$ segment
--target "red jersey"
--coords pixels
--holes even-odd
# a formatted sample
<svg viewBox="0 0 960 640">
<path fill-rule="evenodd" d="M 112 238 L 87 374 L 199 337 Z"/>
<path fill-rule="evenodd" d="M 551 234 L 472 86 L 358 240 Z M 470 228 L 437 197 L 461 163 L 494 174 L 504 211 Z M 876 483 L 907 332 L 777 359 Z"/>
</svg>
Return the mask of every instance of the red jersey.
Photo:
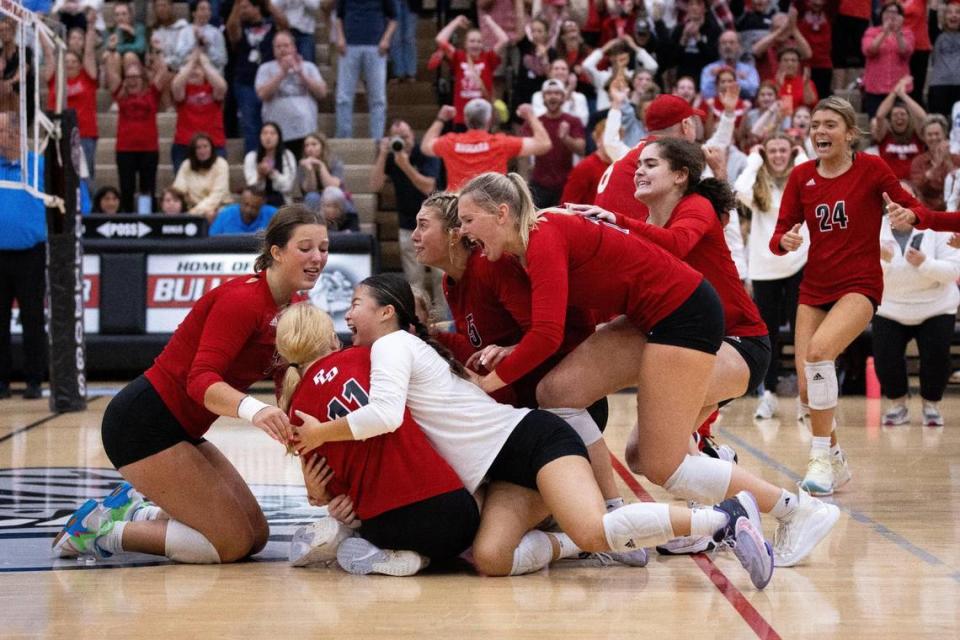
<svg viewBox="0 0 960 640">
<path fill-rule="evenodd" d="M 205 81 L 200 84 L 186 84 L 184 88 L 184 99 L 176 104 L 177 117 L 174 144 L 189 145 L 194 135 L 198 133 L 205 133 L 211 137 L 214 147 L 225 147 L 225 135 L 223 121 L 223 101 L 218 102 L 214 97 L 212 85 Z"/>
<path fill-rule="evenodd" d="M 795 110 L 800 106 L 805 104 L 804 97 L 804 80 L 802 76 L 788 76 L 784 78 L 783 84 L 778 86 L 779 95 L 782 101 L 786 96 L 792 100 L 792 109 Z M 818 99 L 818 94 L 812 80 L 807 80 L 806 82 L 814 97 L 813 101 L 806 106 L 812 107 Z"/>
<path fill-rule="evenodd" d="M 833 68 L 831 53 L 832 45 L 832 29 L 831 20 L 826 11 L 815 13 L 809 10 L 803 11 L 802 15 L 797 21 L 797 27 L 812 49 L 812 57 L 804 62 L 812 68 Z"/>
<path fill-rule="evenodd" d="M 121 96 L 121 89 L 113 94 L 118 106 L 118 113 L 116 151 L 121 152 L 154 152 L 159 150 L 158 138 L 157 115 L 161 94 L 152 83 L 146 90 L 139 94 Z"/>
<path fill-rule="evenodd" d="M 462 133 L 449 133 L 439 137 L 434 143 L 434 153 L 443 160 L 447 173 L 448 190 L 453 191 L 458 189 L 466 182 L 476 176 L 489 171 L 506 174 L 508 160 L 520 154 L 522 146 L 522 138 L 503 134 L 492 134 L 484 130 L 475 129 Z"/>
<path fill-rule="evenodd" d="M 638 165 L 639 157 L 648 141 L 654 140 L 651 136 L 642 140 L 629 151 L 625 156 L 611 164 L 603 175 L 597 189 L 595 204 L 609 211 L 632 218 L 646 219 L 647 211 L 646 206 L 636 200 L 635 195 L 634 175 Z"/>
<path fill-rule="evenodd" d="M 513 352 L 500 363 L 496 371 L 503 381 L 510 383 L 537 367 L 561 345 L 564 335 L 567 306 L 589 315 L 593 312 L 604 318 L 624 314 L 647 333 L 661 320 L 678 308 L 693 292 L 703 279 L 701 275 L 663 249 L 626 229 L 583 217 L 547 211 L 541 213 L 537 226 L 530 231 L 526 255 L 526 268 L 531 288 L 531 326 Z"/>
<path fill-rule="evenodd" d="M 555 118 L 546 113 L 539 117 L 541 123 L 547 131 L 552 143 L 551 149 L 546 153 L 537 157 L 533 168 L 530 174 L 530 182 L 549 190 L 562 190 L 573 165 L 573 153 L 562 141 L 559 136 L 559 129 L 562 122 L 567 122 L 570 138 L 585 138 L 585 130 L 579 118 L 563 112 Z M 528 123 L 521 128 L 521 136 L 532 136 L 532 131 Z"/>
<path fill-rule="evenodd" d="M 97 113 L 97 99 L 96 95 L 98 87 L 96 79 L 87 74 L 86 70 L 82 68 L 75 78 L 65 78 L 66 92 L 66 107 L 76 110 L 79 133 L 82 138 L 98 138 Z M 48 86 L 48 108 L 54 110 L 56 102 L 56 94 L 55 77 L 51 77 Z M 87 163 L 92 166 L 95 162 L 95 158 L 88 158 Z"/>
<path fill-rule="evenodd" d="M 334 475 L 327 489 L 333 495 L 347 494 L 352 500 L 356 515 L 362 520 L 439 495 L 463 488 L 462 482 L 446 461 L 433 449 L 407 408 L 401 426 L 395 431 L 362 441 L 327 442 L 308 454 L 324 456 Z M 334 420 L 368 403 L 370 382 L 370 347 L 352 347 L 329 355 L 310 366 L 304 373 L 302 381 L 291 398 L 289 413 L 291 423 L 298 426 L 303 423 L 293 412 L 299 410 L 325 421 Z"/>
<path fill-rule="evenodd" d="M 923 152 L 924 144 L 916 134 L 912 134 L 911 139 L 905 142 L 898 142 L 892 133 L 888 133 L 879 144 L 879 154 L 899 180 L 910 180 L 912 161 Z"/>
<path fill-rule="evenodd" d="M 451 350 L 457 356 L 467 345 L 470 350 L 466 357 L 490 345 L 510 346 L 518 344 L 531 326 L 531 297 L 530 284 L 526 271 L 514 257 L 506 255 L 496 262 L 492 262 L 483 257 L 479 251 L 475 251 L 469 256 L 466 269 L 458 282 L 445 275 L 443 279 L 443 290 L 461 339 Z M 540 380 L 566 355 L 593 333 L 597 323 L 592 315 L 577 309 L 568 309 L 562 343 L 554 354 L 533 370 L 492 395 L 501 403 L 536 408 L 536 387 Z M 509 395 L 500 395 L 502 389 L 510 389 Z"/>
<path fill-rule="evenodd" d="M 916 227 L 919 229 L 931 229 L 937 231 L 960 232 L 960 212 L 953 212 L 935 211 L 927 209 L 913 209 L 917 219 Z"/>
<path fill-rule="evenodd" d="M 597 196 L 597 189 L 602 177 L 610 164 L 596 152 L 586 157 L 573 168 L 569 174 L 560 199 L 561 204 L 565 203 L 594 204 Z"/>
<path fill-rule="evenodd" d="M 275 353 L 275 331 L 278 308 L 270 291 L 265 274 L 232 279 L 203 295 L 176 330 L 167 345 L 145 374 L 166 405 L 188 433 L 194 437 L 201 437 L 218 416 L 206 409 L 203 403 L 207 388 L 218 382 L 224 382 L 241 391 L 258 381 L 273 374 L 279 361 Z"/>
<path fill-rule="evenodd" d="M 494 51 L 483 51 L 478 58 L 470 60 L 465 50 L 455 49 L 451 44 L 443 49 L 450 61 L 454 77 L 454 106 L 456 110 L 455 123 L 464 124 L 464 108 L 471 99 L 482 98 L 492 102 L 494 73 L 501 63 L 501 57 Z M 471 72 L 471 63 L 473 68 Z"/>
<path fill-rule="evenodd" d="M 879 237 L 883 208 L 882 193 L 886 192 L 892 200 L 915 211 L 921 208 L 920 202 L 903 190 L 895 176 L 880 158 L 864 153 L 856 153 L 851 168 L 839 177 L 825 178 L 817 173 L 817 161 L 809 161 L 795 167 L 790 174 L 781 202 L 779 218 L 769 246 L 775 256 L 787 253 L 780 247 L 781 237 L 795 225 L 805 221 L 810 232 L 810 244 L 808 258 L 800 287 L 799 302 L 813 306 L 834 302 L 847 293 L 861 293 L 879 305 L 883 290 Z"/>
<path fill-rule="evenodd" d="M 684 261 L 703 275 L 716 289 L 724 308 L 725 334 L 729 336 L 748 337 L 768 335 L 768 329 L 753 301 L 748 294 L 740 279 L 725 239 L 723 227 L 710 201 L 700 195 L 694 194 L 685 197 L 677 204 L 665 226 L 661 227 L 618 215 L 617 223 L 650 240 Z"/>
</svg>

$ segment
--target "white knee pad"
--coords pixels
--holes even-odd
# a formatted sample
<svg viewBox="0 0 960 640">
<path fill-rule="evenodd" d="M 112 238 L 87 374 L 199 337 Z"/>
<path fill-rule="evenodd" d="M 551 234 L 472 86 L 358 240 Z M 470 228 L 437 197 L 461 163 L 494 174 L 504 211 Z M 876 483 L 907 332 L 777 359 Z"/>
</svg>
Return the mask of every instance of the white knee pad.
<svg viewBox="0 0 960 640">
<path fill-rule="evenodd" d="M 178 562 L 193 564 L 219 564 L 221 561 L 217 550 L 203 534 L 175 520 L 168 520 L 165 541 L 165 555 L 169 558 Z"/>
<path fill-rule="evenodd" d="M 687 454 L 680 465 L 662 487 L 677 497 L 694 500 L 705 505 L 712 505 L 724 500 L 729 485 L 733 466 L 731 462 L 717 459 L 706 456 Z"/>
<path fill-rule="evenodd" d="M 553 555 L 553 547 L 549 536 L 544 532 L 537 530 L 530 530 L 523 536 L 513 555 L 513 564 L 510 575 L 522 575 L 538 571 L 546 566 L 551 562 Z"/>
<path fill-rule="evenodd" d="M 560 408 L 546 409 L 566 421 L 580 436 L 586 446 L 590 446 L 602 438 L 602 434 L 598 426 L 586 409 Z"/>
<path fill-rule="evenodd" d="M 804 366 L 804 372 L 807 384 L 808 405 L 811 409 L 822 410 L 836 408 L 838 401 L 838 383 L 834 361 L 821 361 L 819 362 L 807 362 Z"/>
<path fill-rule="evenodd" d="M 669 505 L 661 503 L 632 503 L 604 515 L 603 522 L 605 537 L 609 548 L 616 552 L 628 552 L 663 543 L 673 538 L 674 534 L 670 518 Z"/>
</svg>

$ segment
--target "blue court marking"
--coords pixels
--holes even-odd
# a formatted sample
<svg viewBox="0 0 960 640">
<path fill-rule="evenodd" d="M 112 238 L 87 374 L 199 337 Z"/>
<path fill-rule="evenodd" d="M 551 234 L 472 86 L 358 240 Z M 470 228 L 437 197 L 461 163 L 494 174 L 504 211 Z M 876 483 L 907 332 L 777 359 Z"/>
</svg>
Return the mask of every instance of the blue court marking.
<svg viewBox="0 0 960 640">
<path fill-rule="evenodd" d="M 904 537 L 862 512 L 835 502 L 836 506 L 856 521 L 868 527 L 878 534 L 912 555 L 930 565 L 943 567 L 951 572 L 948 576 L 954 581 L 960 584 L 960 572 L 932 553 L 914 544 Z M 767 466 L 779 472 L 797 483 L 802 482 L 802 476 L 772 457 L 731 432 L 727 428 L 721 427 L 717 430 L 726 439 L 735 444 L 738 450 L 745 450 Z"/>
</svg>

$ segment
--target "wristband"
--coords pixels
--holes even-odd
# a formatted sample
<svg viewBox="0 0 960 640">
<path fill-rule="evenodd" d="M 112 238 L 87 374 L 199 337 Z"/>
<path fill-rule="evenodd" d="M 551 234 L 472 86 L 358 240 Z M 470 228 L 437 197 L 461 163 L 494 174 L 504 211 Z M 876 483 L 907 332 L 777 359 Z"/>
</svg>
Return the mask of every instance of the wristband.
<svg viewBox="0 0 960 640">
<path fill-rule="evenodd" d="M 261 410 L 272 405 L 270 405 L 256 399 L 249 395 L 246 395 L 241 401 L 237 409 L 238 417 L 246 420 L 252 423 L 255 415 Z"/>
</svg>

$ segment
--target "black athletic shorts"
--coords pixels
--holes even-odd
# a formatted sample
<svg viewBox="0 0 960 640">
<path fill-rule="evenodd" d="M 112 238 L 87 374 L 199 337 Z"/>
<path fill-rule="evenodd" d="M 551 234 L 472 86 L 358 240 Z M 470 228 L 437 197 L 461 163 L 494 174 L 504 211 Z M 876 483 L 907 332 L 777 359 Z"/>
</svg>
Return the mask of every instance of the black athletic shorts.
<svg viewBox="0 0 960 640">
<path fill-rule="evenodd" d="M 101 431 L 104 449 L 112 464 L 118 469 L 128 464 L 139 461 L 184 441 L 196 445 L 205 442 L 205 438 L 195 438 L 189 434 L 172 414 L 147 378 L 142 375 L 124 387 L 111 401 L 104 414 Z"/>
<path fill-rule="evenodd" d="M 597 425 L 602 434 L 605 430 L 609 417 L 609 404 L 606 396 L 587 407 L 587 411 Z"/>
<path fill-rule="evenodd" d="M 480 513 L 475 499 L 466 489 L 462 488 L 385 512 L 377 516 L 363 521 L 360 531 L 362 537 L 382 549 L 411 550 L 429 558 L 433 564 L 454 559 L 472 545 L 480 522 Z"/>
<path fill-rule="evenodd" d="M 759 386 L 764 379 L 771 361 L 772 351 L 769 336 L 739 337 L 727 336 L 723 340 L 737 350 L 748 366 L 750 372 L 748 386 L 746 393 L 751 393 Z M 736 398 L 730 398 L 722 401 L 718 405 L 724 406 Z"/>
<path fill-rule="evenodd" d="M 714 355 L 719 349 L 724 336 L 724 320 L 722 304 L 714 288 L 707 280 L 703 279 L 697 289 L 676 309 L 656 324 L 649 332 L 647 338 L 649 343 L 669 345 L 691 349 Z"/>
<path fill-rule="evenodd" d="M 589 459 L 586 447 L 581 437 L 567 422 L 553 414 L 542 410 L 532 410 L 517 425 L 504 444 L 488 471 L 486 476 L 489 481 L 504 481 L 538 491 L 536 479 L 539 470 L 551 462 L 564 456 L 577 455 Z"/>
</svg>

